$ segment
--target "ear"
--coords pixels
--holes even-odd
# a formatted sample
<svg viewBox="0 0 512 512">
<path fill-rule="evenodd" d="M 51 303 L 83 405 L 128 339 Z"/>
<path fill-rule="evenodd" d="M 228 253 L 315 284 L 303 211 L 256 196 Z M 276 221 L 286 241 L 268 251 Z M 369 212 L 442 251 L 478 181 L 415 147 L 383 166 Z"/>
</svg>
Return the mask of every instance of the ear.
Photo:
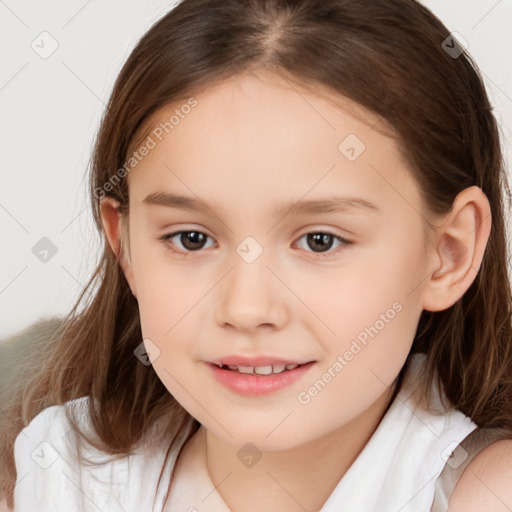
<svg viewBox="0 0 512 512">
<path fill-rule="evenodd" d="M 491 229 L 491 214 L 489 202 L 486 196 L 479 187 L 473 186 L 465 189 L 458 194 L 454 201 L 451 212 L 447 214 L 441 226 L 437 228 L 434 236 L 435 242 L 428 260 L 434 270 L 429 278 L 423 291 L 423 309 L 430 311 L 439 311 L 449 308 L 463 295 L 473 282 L 480 268 Z"/>
<path fill-rule="evenodd" d="M 136 297 L 136 287 L 130 260 L 129 249 L 128 223 L 119 210 L 119 202 L 113 198 L 108 196 L 101 199 L 100 206 L 103 227 L 110 246 L 115 256 L 121 267 L 134 296 Z"/>
</svg>

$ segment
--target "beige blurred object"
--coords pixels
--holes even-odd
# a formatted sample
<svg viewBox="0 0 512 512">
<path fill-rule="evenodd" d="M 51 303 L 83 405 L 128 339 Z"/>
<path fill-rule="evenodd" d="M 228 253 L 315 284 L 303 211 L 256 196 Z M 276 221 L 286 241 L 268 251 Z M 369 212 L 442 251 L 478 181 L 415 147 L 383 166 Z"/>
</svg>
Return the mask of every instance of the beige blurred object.
<svg viewBox="0 0 512 512">
<path fill-rule="evenodd" d="M 62 320 L 57 317 L 49 317 L 38 320 L 20 332 L 14 335 L 0 341 L 0 411 L 2 410 L 11 397 L 13 392 L 24 384 L 26 375 L 22 370 L 23 363 L 29 359 L 36 358 L 43 355 L 45 349 L 53 340 L 57 331 L 61 324 Z"/>
</svg>

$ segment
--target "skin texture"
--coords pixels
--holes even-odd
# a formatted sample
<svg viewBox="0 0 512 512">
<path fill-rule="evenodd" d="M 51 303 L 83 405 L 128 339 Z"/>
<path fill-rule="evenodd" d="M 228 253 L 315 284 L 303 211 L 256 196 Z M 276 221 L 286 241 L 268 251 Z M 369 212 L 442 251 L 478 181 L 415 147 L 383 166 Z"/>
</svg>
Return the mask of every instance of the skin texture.
<svg viewBox="0 0 512 512">
<path fill-rule="evenodd" d="M 493 512 L 509 512 L 512 508 L 512 490 L 510 483 L 512 472 L 512 440 L 502 440 L 492 444 L 478 454 L 463 472 L 453 492 L 449 502 L 449 512 L 479 512 L 483 510 Z"/>
<path fill-rule="evenodd" d="M 490 231 L 491 220 L 488 201 L 480 189 L 472 186 L 459 194 L 450 213 L 439 219 L 427 213 L 417 186 L 396 147 L 395 140 L 374 128 L 379 120 L 346 99 L 317 95 L 272 75 L 248 73 L 211 86 L 194 97 L 199 103 L 129 174 L 129 240 L 120 261 L 139 306 L 143 336 L 159 348 L 152 367 L 175 398 L 203 425 L 196 435 L 206 435 L 208 473 L 231 510 L 318 510 L 374 432 L 389 401 L 393 383 L 409 352 L 421 311 L 446 309 L 462 296 L 476 276 Z M 316 362 L 303 379 L 269 396 L 249 397 L 236 394 L 215 381 L 205 361 L 231 354 L 266 355 Z M 400 309 L 307 405 L 297 398 L 327 371 L 358 335 L 377 321 L 398 302 Z M 334 196 L 360 197 L 374 204 L 378 210 L 352 208 L 340 213 L 285 215 L 273 211 L 287 202 L 328 198 Z M 142 204 L 148 194 L 163 191 L 184 195 L 215 205 L 209 214 Z M 122 222 L 113 198 L 102 199 L 104 231 L 114 252 L 120 255 Z M 181 230 L 199 231 L 208 235 L 203 247 L 184 256 L 169 250 L 187 251 L 179 235 L 164 242 L 159 237 Z M 355 134 L 367 148 L 352 162 L 338 148 L 348 134 Z M 263 454 L 258 463 L 247 469 L 237 457 L 237 451 L 249 441 Z M 251 264 L 244 260 L 236 250 L 248 235 L 264 250 Z M 306 238 L 307 233 L 331 233 L 353 242 L 345 245 L 333 237 L 319 248 Z M 168 119 L 177 105 L 165 107 L 153 119 L 155 125 Z M 426 218 L 437 227 L 428 246 L 425 241 Z M 197 450 L 184 450 L 183 457 L 199 457 Z"/>
</svg>

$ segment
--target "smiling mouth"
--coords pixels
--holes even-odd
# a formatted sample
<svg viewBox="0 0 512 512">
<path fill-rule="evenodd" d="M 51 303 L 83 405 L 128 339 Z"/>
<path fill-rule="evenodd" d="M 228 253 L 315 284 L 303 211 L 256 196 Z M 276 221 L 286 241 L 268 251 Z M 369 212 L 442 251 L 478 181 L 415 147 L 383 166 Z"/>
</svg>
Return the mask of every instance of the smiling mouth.
<svg viewBox="0 0 512 512">
<path fill-rule="evenodd" d="M 216 364 L 214 365 L 223 370 L 230 371 L 235 371 L 242 374 L 269 375 L 277 374 L 293 370 L 299 367 L 304 366 L 303 364 L 279 364 L 260 366 L 250 366 L 234 365 Z"/>
<path fill-rule="evenodd" d="M 248 396 L 262 396 L 277 392 L 291 385 L 301 379 L 317 361 L 310 361 L 306 363 L 290 363 L 270 364 L 257 366 L 227 365 L 218 361 L 208 363 L 216 380 L 229 390 L 238 394 Z"/>
</svg>

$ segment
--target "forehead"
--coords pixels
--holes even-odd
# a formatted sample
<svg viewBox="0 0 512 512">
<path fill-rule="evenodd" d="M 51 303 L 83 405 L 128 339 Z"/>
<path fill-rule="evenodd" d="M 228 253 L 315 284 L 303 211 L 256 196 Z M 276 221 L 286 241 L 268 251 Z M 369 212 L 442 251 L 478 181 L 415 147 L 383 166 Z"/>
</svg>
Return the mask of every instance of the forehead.
<svg viewBox="0 0 512 512">
<path fill-rule="evenodd" d="M 187 98 L 158 110 L 148 122 L 145 133 L 154 138 L 156 145 L 128 176 L 130 187 L 130 201 L 141 202 L 147 194 L 161 190 L 187 192 L 206 199 L 214 195 L 214 202 L 233 201 L 235 189 L 240 203 L 245 205 L 268 198 L 300 198 L 305 195 L 335 191 L 349 195 L 365 193 L 367 200 L 398 201 L 401 189 L 411 202 L 419 202 L 418 193 L 392 134 L 378 117 L 350 100 L 320 87 L 314 89 L 302 87 L 286 78 L 273 75 L 247 73 L 211 85 L 193 95 L 196 105 L 185 109 Z M 161 141 L 153 134 L 160 128 Z"/>
</svg>

